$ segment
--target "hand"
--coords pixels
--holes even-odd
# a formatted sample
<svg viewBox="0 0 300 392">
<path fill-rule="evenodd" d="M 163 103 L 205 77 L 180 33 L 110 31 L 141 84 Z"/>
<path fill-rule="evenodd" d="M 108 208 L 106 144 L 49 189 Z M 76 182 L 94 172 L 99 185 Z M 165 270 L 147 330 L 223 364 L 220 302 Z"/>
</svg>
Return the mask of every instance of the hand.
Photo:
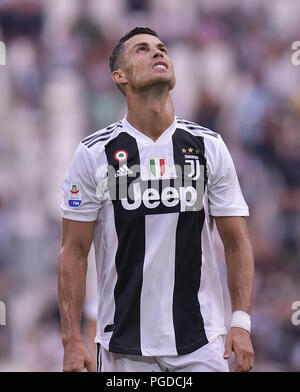
<svg viewBox="0 0 300 392">
<path fill-rule="evenodd" d="M 235 365 L 234 372 L 245 372 L 249 371 L 253 368 L 254 362 L 254 353 L 250 337 L 250 335 L 247 330 L 237 327 L 231 327 L 227 336 L 225 346 L 224 359 L 230 359 L 233 350 L 235 353 Z"/>
<path fill-rule="evenodd" d="M 72 341 L 64 345 L 64 349 L 63 372 L 82 372 L 85 367 L 89 372 L 96 372 L 96 367 L 95 362 L 91 356 L 87 349 L 82 342 L 72 342 Z"/>
</svg>

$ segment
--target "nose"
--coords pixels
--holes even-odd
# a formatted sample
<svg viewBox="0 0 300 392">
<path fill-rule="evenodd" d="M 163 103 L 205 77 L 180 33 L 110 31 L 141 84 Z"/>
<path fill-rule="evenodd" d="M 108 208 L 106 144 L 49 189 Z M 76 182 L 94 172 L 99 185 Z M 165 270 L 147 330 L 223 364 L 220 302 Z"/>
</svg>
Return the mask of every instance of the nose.
<svg viewBox="0 0 300 392">
<path fill-rule="evenodd" d="M 162 57 L 163 57 L 163 54 L 161 50 L 157 48 L 154 48 L 153 53 L 153 58 Z"/>
</svg>

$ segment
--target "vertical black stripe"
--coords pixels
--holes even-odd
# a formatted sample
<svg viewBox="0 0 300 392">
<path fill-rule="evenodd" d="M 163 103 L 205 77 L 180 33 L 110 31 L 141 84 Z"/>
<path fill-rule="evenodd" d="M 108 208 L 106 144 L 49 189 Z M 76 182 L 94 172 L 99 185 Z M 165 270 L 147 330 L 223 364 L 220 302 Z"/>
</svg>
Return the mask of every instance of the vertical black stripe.
<svg viewBox="0 0 300 392">
<path fill-rule="evenodd" d="M 204 208 L 199 211 L 192 211 L 180 212 L 177 226 L 176 237 L 175 262 L 175 277 L 173 299 L 173 317 L 177 352 L 180 355 L 194 351 L 208 342 L 206 337 L 202 315 L 198 298 L 201 276 L 202 255 L 201 234 L 205 217 Z M 181 149 L 191 148 L 201 150 L 197 155 L 201 165 L 204 165 L 204 178 L 201 179 L 206 183 L 207 179 L 206 172 L 206 160 L 204 154 L 204 142 L 202 137 L 194 136 L 183 130 L 177 129 L 173 135 L 174 163 L 180 166 L 184 173 L 185 155 Z M 197 189 L 197 186 L 193 182 L 193 186 Z"/>
<path fill-rule="evenodd" d="M 102 353 L 103 349 L 100 345 L 99 343 L 99 372 L 102 372 Z"/>
<path fill-rule="evenodd" d="M 100 343 L 97 343 L 97 351 L 96 362 L 97 360 L 96 365 L 96 372 L 97 372 L 101 371 L 99 369 L 99 355 L 100 347 Z"/>
<path fill-rule="evenodd" d="M 118 240 L 118 247 L 115 259 L 117 274 L 117 280 L 114 291 L 115 307 L 114 323 L 115 327 L 109 345 L 110 351 L 117 353 L 125 353 L 135 355 L 141 355 L 140 322 L 140 303 L 143 275 L 143 266 L 145 254 L 145 216 L 138 216 L 132 211 L 126 211 L 119 200 L 113 200 L 114 213 L 115 217 L 115 224 Z M 129 169 L 134 165 L 140 165 L 139 153 L 137 144 L 135 139 L 124 131 L 114 139 L 107 144 L 105 149 L 108 162 L 109 165 L 114 166 L 115 170 L 119 170 L 119 163 L 114 157 L 115 152 L 119 150 L 124 150 L 129 154 L 126 163 Z M 115 181 L 117 181 L 117 189 L 122 178 L 114 177 L 114 171 L 108 176 L 108 186 Z M 128 178 L 128 186 L 136 178 Z"/>
</svg>

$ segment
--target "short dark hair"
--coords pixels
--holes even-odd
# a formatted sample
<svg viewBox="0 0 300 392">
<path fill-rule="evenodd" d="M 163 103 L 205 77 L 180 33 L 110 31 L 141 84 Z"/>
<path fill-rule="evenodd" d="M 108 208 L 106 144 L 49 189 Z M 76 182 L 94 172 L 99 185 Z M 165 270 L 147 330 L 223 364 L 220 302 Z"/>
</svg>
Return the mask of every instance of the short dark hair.
<svg viewBox="0 0 300 392">
<path fill-rule="evenodd" d="M 156 37 L 158 37 L 157 33 L 151 29 L 147 27 L 136 27 L 133 29 L 121 38 L 116 46 L 113 50 L 109 60 L 109 63 L 111 72 L 113 72 L 119 68 L 120 64 L 119 59 L 120 59 L 120 55 L 122 52 L 124 48 L 124 43 L 132 37 L 139 34 L 147 34 L 152 35 Z"/>
</svg>

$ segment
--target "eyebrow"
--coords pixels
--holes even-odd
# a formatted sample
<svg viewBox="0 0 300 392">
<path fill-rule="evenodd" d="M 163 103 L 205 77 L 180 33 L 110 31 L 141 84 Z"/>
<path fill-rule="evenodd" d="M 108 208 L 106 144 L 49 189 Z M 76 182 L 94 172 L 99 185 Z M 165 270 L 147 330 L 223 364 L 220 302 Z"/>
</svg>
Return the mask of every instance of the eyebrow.
<svg viewBox="0 0 300 392">
<path fill-rule="evenodd" d="M 140 42 L 142 43 L 138 43 L 131 49 L 133 49 L 138 46 L 149 46 L 149 43 L 147 42 Z M 156 47 L 161 48 L 163 47 L 167 48 L 165 44 L 161 42 L 157 44 Z"/>
</svg>

